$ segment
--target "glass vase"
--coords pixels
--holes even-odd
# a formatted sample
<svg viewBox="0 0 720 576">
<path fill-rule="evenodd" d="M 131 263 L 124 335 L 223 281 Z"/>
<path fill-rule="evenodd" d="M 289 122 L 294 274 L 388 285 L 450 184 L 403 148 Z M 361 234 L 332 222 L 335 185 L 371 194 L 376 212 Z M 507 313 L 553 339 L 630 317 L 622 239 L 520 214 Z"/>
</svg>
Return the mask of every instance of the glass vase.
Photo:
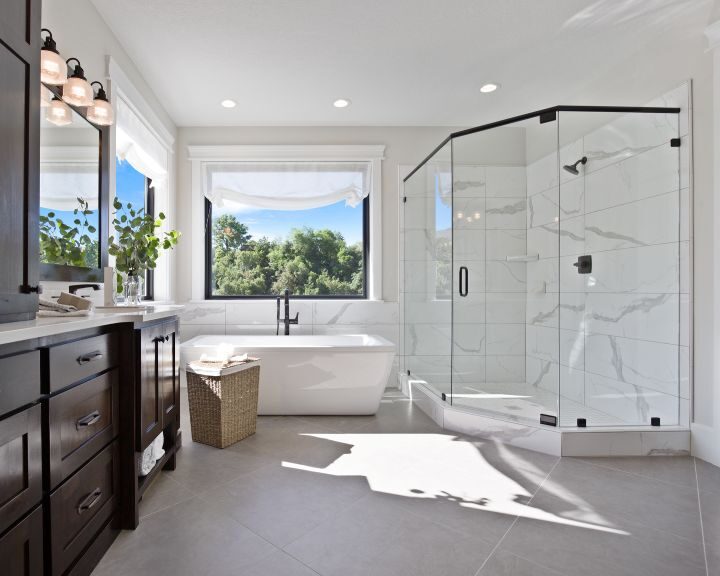
<svg viewBox="0 0 720 576">
<path fill-rule="evenodd" d="M 139 275 L 127 275 L 124 280 L 123 284 L 124 304 L 127 306 L 138 306 L 142 304 L 143 290 L 143 278 Z"/>
</svg>

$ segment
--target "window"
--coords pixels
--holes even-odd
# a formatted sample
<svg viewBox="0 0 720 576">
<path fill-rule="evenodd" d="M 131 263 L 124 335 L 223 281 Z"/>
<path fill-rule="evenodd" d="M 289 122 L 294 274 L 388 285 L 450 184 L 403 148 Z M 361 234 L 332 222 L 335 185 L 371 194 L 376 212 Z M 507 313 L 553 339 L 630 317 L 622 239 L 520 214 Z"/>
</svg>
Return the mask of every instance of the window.
<svg viewBox="0 0 720 576">
<path fill-rule="evenodd" d="M 154 214 L 154 189 L 150 179 L 138 171 L 128 162 L 117 158 L 116 163 L 116 197 L 125 207 L 129 204 L 135 209 L 142 208 L 149 214 Z M 144 299 L 152 301 L 154 294 L 154 285 L 153 270 L 147 270 L 144 289 Z"/>
<path fill-rule="evenodd" d="M 248 163 L 237 162 L 207 165 L 205 199 L 206 221 L 206 298 L 275 297 L 287 288 L 296 297 L 327 298 L 366 298 L 368 290 L 369 218 L 370 165 L 366 162 L 339 162 L 325 163 L 282 162 Z"/>
</svg>

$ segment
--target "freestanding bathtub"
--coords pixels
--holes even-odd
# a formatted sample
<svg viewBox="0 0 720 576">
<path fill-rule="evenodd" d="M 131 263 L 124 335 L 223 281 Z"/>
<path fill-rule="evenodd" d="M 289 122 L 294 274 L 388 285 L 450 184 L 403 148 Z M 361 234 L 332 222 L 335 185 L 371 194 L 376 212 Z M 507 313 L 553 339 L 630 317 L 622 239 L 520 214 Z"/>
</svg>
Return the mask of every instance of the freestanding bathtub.
<svg viewBox="0 0 720 576">
<path fill-rule="evenodd" d="M 395 351 L 394 344 L 379 336 L 359 334 L 355 335 L 316 335 L 266 336 L 216 335 L 198 336 L 181 344 L 181 364 L 183 368 L 188 362 L 198 359 L 204 352 L 211 356 L 220 344 L 231 344 L 236 354 L 246 353 L 261 358 L 258 414 L 263 415 L 370 415 L 376 413 L 391 370 Z"/>
</svg>

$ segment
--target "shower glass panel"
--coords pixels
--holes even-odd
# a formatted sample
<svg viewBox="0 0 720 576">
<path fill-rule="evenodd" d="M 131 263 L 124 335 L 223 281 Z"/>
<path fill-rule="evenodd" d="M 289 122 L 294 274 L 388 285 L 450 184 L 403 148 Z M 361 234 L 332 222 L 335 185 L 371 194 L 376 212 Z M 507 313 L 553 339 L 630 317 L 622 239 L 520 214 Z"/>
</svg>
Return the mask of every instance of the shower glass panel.
<svg viewBox="0 0 720 576">
<path fill-rule="evenodd" d="M 579 417 L 589 426 L 650 425 L 656 417 L 662 426 L 679 424 L 680 291 L 680 149 L 671 143 L 679 137 L 678 114 L 559 111 L 558 117 L 560 140 L 560 251 L 559 284 L 560 344 L 559 365 L 552 368 L 560 371 L 560 425 L 575 426 Z"/>
<path fill-rule="evenodd" d="M 449 404 L 495 418 L 534 425 L 545 424 L 566 427 L 677 425 L 686 421 L 680 375 L 687 371 L 689 349 L 681 334 L 681 316 L 688 288 L 679 278 L 688 265 L 688 230 L 681 219 L 680 129 L 678 108 L 584 107 L 559 106 L 453 134 L 405 180 L 403 214 L 403 356 L 407 378 Z"/>
<path fill-rule="evenodd" d="M 405 181 L 403 212 L 403 260 L 404 332 L 403 336 L 405 369 L 411 382 L 422 382 L 433 393 L 444 399 L 451 393 L 451 328 L 452 211 L 451 146 L 449 141 Z"/>
<path fill-rule="evenodd" d="M 540 122 L 540 115 L 528 119 L 468 134 L 452 139 L 453 177 L 452 220 L 453 227 L 452 356 L 452 404 L 477 410 L 502 419 L 538 424 L 541 414 L 557 418 L 559 377 L 558 370 L 547 370 L 547 361 L 558 345 L 558 285 L 552 278 L 557 269 L 559 244 L 557 230 L 559 217 L 558 194 L 558 123 L 553 121 Z"/>
</svg>

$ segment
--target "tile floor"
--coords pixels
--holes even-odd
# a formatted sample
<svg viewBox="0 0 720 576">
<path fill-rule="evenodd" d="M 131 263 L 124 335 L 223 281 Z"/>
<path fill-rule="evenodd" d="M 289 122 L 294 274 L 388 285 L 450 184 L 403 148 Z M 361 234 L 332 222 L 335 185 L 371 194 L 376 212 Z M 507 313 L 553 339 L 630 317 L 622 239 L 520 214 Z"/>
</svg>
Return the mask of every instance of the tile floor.
<svg viewBox="0 0 720 576">
<path fill-rule="evenodd" d="M 191 442 L 187 427 L 176 471 L 162 474 L 145 496 L 139 529 L 122 533 L 94 572 L 96 576 L 124 575 L 145 576 L 312 576 L 447 576 L 707 576 L 720 574 L 720 470 L 697 459 L 669 457 L 588 459 L 558 458 L 445 433 L 401 395 L 389 391 L 375 417 L 260 417 L 256 435 L 223 451 Z"/>
</svg>

